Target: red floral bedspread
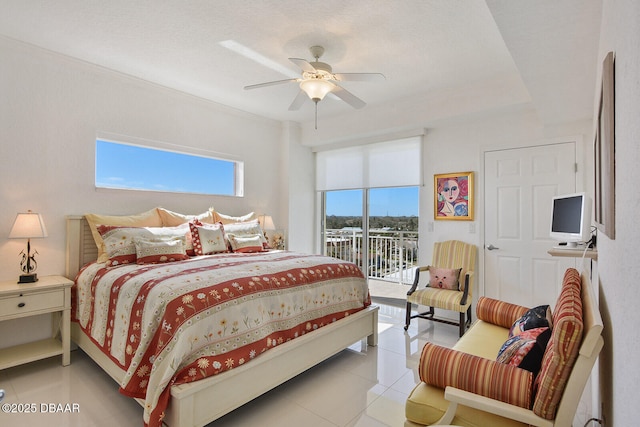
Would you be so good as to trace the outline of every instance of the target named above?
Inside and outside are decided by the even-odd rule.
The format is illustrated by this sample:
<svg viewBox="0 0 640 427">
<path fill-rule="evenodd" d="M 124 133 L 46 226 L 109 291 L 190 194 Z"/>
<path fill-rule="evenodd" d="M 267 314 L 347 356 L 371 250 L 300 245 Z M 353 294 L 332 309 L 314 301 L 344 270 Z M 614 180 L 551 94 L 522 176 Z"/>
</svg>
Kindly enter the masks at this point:
<svg viewBox="0 0 640 427">
<path fill-rule="evenodd" d="M 267 350 L 362 309 L 370 304 L 366 282 L 356 265 L 332 258 L 278 251 L 250 254 L 221 254 L 194 258 L 185 261 L 153 265 L 129 265 L 107 268 L 103 264 L 91 263 L 78 274 L 74 288 L 72 316 L 97 346 L 127 373 L 121 385 L 121 393 L 145 400 L 144 423 L 150 426 L 160 426 L 170 396 L 169 385 L 193 381 L 217 374 L 248 362 Z"/>
</svg>

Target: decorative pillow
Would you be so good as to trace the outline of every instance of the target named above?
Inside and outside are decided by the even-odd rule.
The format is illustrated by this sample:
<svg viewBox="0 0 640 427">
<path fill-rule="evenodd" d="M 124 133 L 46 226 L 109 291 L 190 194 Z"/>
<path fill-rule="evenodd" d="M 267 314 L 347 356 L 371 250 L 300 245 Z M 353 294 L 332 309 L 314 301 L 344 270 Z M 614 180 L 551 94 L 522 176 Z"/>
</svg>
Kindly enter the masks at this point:
<svg viewBox="0 0 640 427">
<path fill-rule="evenodd" d="M 509 331 L 509 337 L 512 337 L 521 333 L 524 331 L 532 329 L 545 327 L 552 328 L 552 314 L 549 305 L 541 305 L 528 310 L 523 316 L 514 322 Z"/>
<path fill-rule="evenodd" d="M 537 375 L 540 370 L 543 357 L 549 340 L 551 336 L 551 329 L 547 327 L 543 327 L 526 330 L 519 334 L 509 338 L 502 346 L 499 352 L 496 360 L 501 363 L 507 364 L 525 369 Z"/>
<path fill-rule="evenodd" d="M 263 231 L 257 219 L 244 222 L 236 223 L 232 223 L 224 224 L 224 232 L 238 236 L 252 236 L 256 235 L 260 236 L 262 245 L 265 249 L 269 248 L 268 242 L 264 235 Z"/>
<path fill-rule="evenodd" d="M 135 240 L 137 264 L 154 264 L 172 262 L 189 259 L 189 257 L 186 252 L 183 238 L 173 238 L 166 240 L 150 240 L 139 238 Z"/>
<path fill-rule="evenodd" d="M 451 269 L 432 267 L 430 266 L 428 271 L 430 275 L 429 286 L 428 287 L 460 291 L 459 280 L 459 276 L 462 269 Z"/>
<path fill-rule="evenodd" d="M 239 236 L 232 234 L 226 234 L 232 249 L 235 252 L 260 252 L 264 251 L 262 243 L 262 239 L 260 235 L 245 235 Z"/>
<path fill-rule="evenodd" d="M 227 224 L 244 222 L 251 221 L 257 218 L 254 212 L 251 212 L 245 215 L 239 216 L 234 216 L 223 214 L 216 211 L 212 211 L 214 220 L 213 222 L 222 222 L 226 226 Z"/>
<path fill-rule="evenodd" d="M 104 242 L 107 266 L 115 266 L 123 264 L 135 263 L 137 257 L 135 243 L 135 239 L 162 240 L 166 240 L 174 238 L 180 238 L 183 242 L 184 247 L 188 248 L 187 243 L 187 233 L 189 229 L 188 224 L 176 227 L 123 227 L 107 225 L 98 225 L 97 228 Z"/>
<path fill-rule="evenodd" d="M 97 229 L 98 225 L 106 225 L 126 227 L 162 227 L 163 223 L 157 209 L 155 208 L 148 211 L 138 214 L 123 216 L 115 216 L 95 214 L 86 214 L 84 215 L 89 225 L 95 242 L 98 249 L 98 262 L 106 262 L 108 258 L 104 244 L 103 238 Z"/>
<path fill-rule="evenodd" d="M 209 210 L 203 213 L 196 215 L 188 215 L 175 212 L 159 207 L 157 209 L 162 221 L 162 225 L 166 227 L 175 226 L 187 223 L 192 221 L 197 220 L 203 223 L 215 223 L 214 219 L 213 208 L 209 208 Z"/>
<path fill-rule="evenodd" d="M 210 224 L 204 224 L 198 221 L 188 223 L 190 228 L 193 241 L 193 247 L 196 255 L 207 255 L 220 252 L 225 252 L 228 250 L 225 237 L 224 229 L 222 223 Z"/>
</svg>

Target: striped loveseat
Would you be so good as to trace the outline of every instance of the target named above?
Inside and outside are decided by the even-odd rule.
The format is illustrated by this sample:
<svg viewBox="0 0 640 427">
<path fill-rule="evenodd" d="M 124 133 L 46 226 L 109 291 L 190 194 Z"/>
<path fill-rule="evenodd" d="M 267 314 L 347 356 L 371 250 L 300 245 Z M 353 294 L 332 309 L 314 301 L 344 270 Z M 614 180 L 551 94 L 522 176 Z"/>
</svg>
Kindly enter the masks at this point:
<svg viewBox="0 0 640 427">
<path fill-rule="evenodd" d="M 542 358 L 540 371 L 536 376 L 530 371 L 495 361 L 498 351 L 508 338 L 509 328 L 529 309 L 489 298 L 480 298 L 476 308 L 477 321 L 452 349 L 428 343 L 424 346 L 418 368 L 421 381 L 411 393 L 406 402 L 406 426 L 441 424 L 452 424 L 471 427 L 494 426 L 571 426 L 584 387 L 603 344 L 601 318 L 594 299 L 591 284 L 574 269 L 568 269 L 565 273 L 561 292 L 553 309 L 551 334 Z"/>
</svg>

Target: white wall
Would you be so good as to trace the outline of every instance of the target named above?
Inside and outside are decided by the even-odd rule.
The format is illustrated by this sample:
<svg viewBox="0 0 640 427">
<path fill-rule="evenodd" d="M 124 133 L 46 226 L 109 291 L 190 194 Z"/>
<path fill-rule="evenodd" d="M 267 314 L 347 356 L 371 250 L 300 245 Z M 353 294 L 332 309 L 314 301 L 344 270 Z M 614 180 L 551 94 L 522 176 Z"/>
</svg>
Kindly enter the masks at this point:
<svg viewBox="0 0 640 427">
<path fill-rule="evenodd" d="M 637 381 L 640 376 L 640 366 L 634 362 L 640 352 L 640 345 L 633 327 L 640 323 L 640 312 L 637 305 L 640 300 L 640 289 L 637 284 L 640 273 L 638 246 L 640 239 L 640 228 L 638 224 L 638 211 L 640 207 L 640 191 L 637 184 L 640 180 L 640 64 L 640 2 L 633 0 L 604 0 L 599 59 L 603 60 L 607 52 L 615 51 L 615 177 L 616 185 L 615 218 L 616 237 L 613 241 L 600 232 L 598 239 L 598 268 L 600 288 L 600 307 L 604 322 L 605 345 L 600 358 L 602 403 L 607 426 L 626 426 L 637 425 L 639 411 L 637 405 Z"/>
<path fill-rule="evenodd" d="M 31 210 L 42 213 L 50 237 L 31 241 L 38 252 L 38 275 L 63 274 L 65 263 L 65 215 L 91 212 L 127 214 L 145 211 L 159 205 L 184 213 L 200 213 L 213 206 L 221 212 L 239 214 L 254 211 L 272 215 L 275 223 L 284 227 L 287 220 L 289 194 L 281 191 L 283 179 L 288 179 L 288 166 L 282 156 L 282 124 L 238 111 L 4 38 L 0 38 L 0 230 L 0 280 L 16 280 L 20 273 L 19 254 L 27 242 L 7 238 L 17 212 Z M 107 132 L 209 150 L 234 156 L 245 161 L 245 196 L 241 198 L 164 193 L 99 190 L 94 189 L 94 151 L 96 132 Z M 7 336 L 2 330 L 13 327 L 2 322 L 0 334 Z M 50 327 L 38 328 L 46 333 Z"/>
<path fill-rule="evenodd" d="M 122 214 L 144 211 L 158 205 L 185 213 L 200 213 L 210 206 L 227 213 L 245 213 L 252 210 L 273 215 L 276 223 L 282 223 L 287 219 L 278 217 L 279 208 L 286 205 L 288 197 L 279 190 L 281 176 L 286 175 L 286 165 L 281 165 L 281 123 L 243 113 L 200 99 L 25 45 L 0 38 L 2 111 L 0 118 L 1 137 L 0 199 L 3 207 L 0 216 L 0 235 L 8 233 L 17 212 L 29 209 L 42 213 L 49 232 L 49 238 L 33 242 L 40 254 L 38 259 L 40 274 L 64 273 L 64 215 L 91 212 Z M 208 150 L 237 157 L 245 161 L 245 196 L 241 198 L 164 193 L 99 190 L 94 189 L 94 151 L 96 132 L 107 132 Z M 0 244 L 0 279 L 13 279 L 19 274 L 18 254 L 25 242 L 1 239 Z"/>
</svg>

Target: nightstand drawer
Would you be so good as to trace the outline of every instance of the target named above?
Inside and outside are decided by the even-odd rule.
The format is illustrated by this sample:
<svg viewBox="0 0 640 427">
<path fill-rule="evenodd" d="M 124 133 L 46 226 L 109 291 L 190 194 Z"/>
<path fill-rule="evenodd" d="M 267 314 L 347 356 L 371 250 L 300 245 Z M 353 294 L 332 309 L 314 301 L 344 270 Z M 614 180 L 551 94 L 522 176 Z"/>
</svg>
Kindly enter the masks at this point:
<svg viewBox="0 0 640 427">
<path fill-rule="evenodd" d="M 18 295 L 0 299 L 0 316 L 4 316 L 11 317 L 22 314 L 26 314 L 43 310 L 59 308 L 64 307 L 64 292 L 59 290 L 48 292 L 30 293 L 20 296 Z"/>
</svg>

